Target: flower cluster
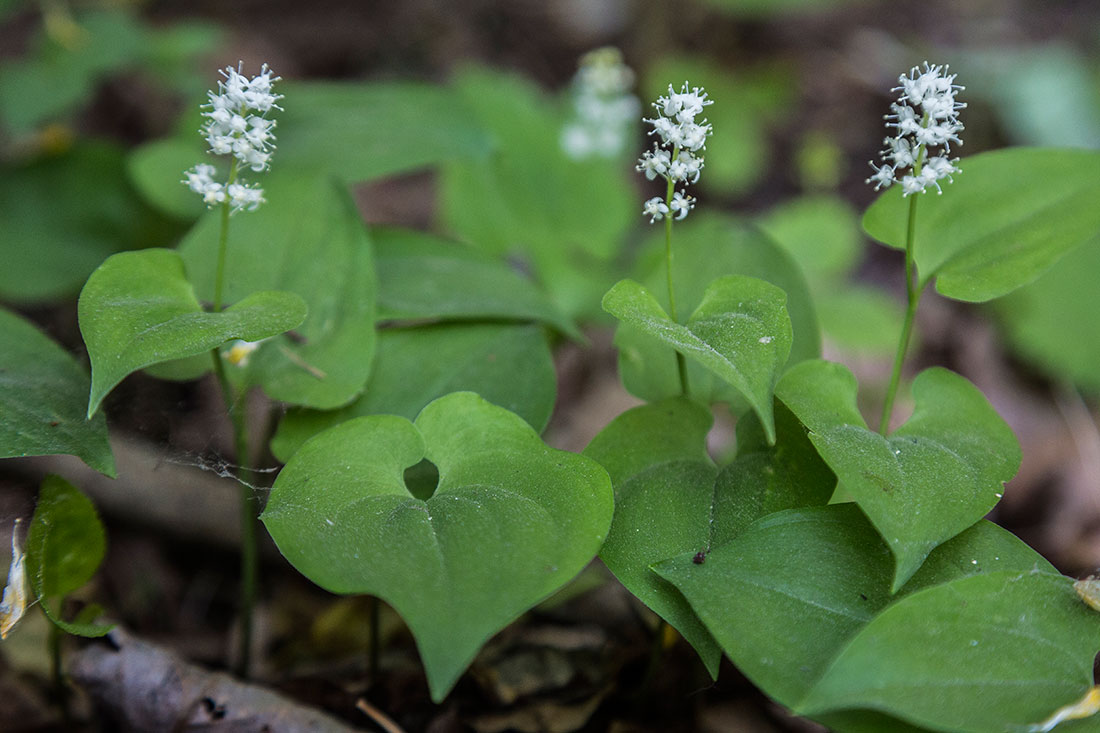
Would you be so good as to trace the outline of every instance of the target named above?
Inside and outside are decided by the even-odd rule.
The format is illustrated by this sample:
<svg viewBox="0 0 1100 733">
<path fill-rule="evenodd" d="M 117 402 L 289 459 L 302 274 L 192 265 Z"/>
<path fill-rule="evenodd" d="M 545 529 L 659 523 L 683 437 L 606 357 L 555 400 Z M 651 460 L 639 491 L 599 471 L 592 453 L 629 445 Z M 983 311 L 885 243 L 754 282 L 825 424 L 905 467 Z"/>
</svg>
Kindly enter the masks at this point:
<svg viewBox="0 0 1100 733">
<path fill-rule="evenodd" d="M 942 194 L 940 181 L 945 178 L 951 181 L 953 173 L 959 173 L 958 158 L 949 158 L 951 144 L 963 144 L 958 135 L 964 128 L 957 115 L 967 104 L 955 101 L 955 94 L 965 88 L 954 83 L 956 75 L 947 73 L 949 67 L 929 65 L 926 61 L 923 70 L 914 66 L 907 75 L 899 76 L 900 85 L 892 90 L 900 92 L 897 102 L 891 104 L 891 114 L 885 116 L 887 127 L 895 129 L 895 135 L 884 140 L 885 147 L 881 155 L 883 165 L 870 164 L 875 173 L 866 182 L 875 184 L 876 191 L 900 180 L 904 196 L 925 191 L 932 185 Z"/>
<path fill-rule="evenodd" d="M 201 130 L 213 154 L 235 156 L 228 183 L 215 181 L 216 167 L 201 163 L 185 173 L 184 183 L 211 207 L 228 202 L 233 211 L 254 210 L 264 201 L 261 187 L 236 179 L 237 167 L 247 167 L 256 173 L 267 169 L 274 147 L 274 121 L 264 116 L 273 109 L 280 109 L 276 103 L 283 96 L 272 93 L 272 84 L 280 79 L 264 64 L 259 75 L 249 79 L 230 66 L 221 72 L 225 79 L 219 82 L 218 92 L 208 91 L 209 101 L 203 114 L 207 121 Z"/>
<path fill-rule="evenodd" d="M 712 129 L 706 119 L 695 121 L 705 107 L 713 103 L 699 86 L 690 89 L 686 81 L 679 92 L 669 85 L 667 96 L 660 96 L 653 106 L 657 109 L 657 117 L 643 120 L 654 127 L 649 134 L 656 134 L 660 140 L 640 158 L 636 169 L 644 173 L 647 179 L 653 180 L 660 176 L 669 183 L 670 189 L 678 184 L 687 185 L 698 181 L 704 162 L 701 152 Z M 650 217 L 650 224 L 671 215 L 678 220 L 685 218 L 694 205 L 696 199 L 677 189 L 668 199 L 656 197 L 646 201 L 642 214 Z"/>
<path fill-rule="evenodd" d="M 624 64 L 620 51 L 610 46 L 586 53 L 581 59 L 579 68 L 572 82 L 574 115 L 572 119 L 563 127 L 560 142 L 563 151 L 572 159 L 581 160 L 596 156 L 610 158 L 620 154 L 625 149 L 634 122 L 640 112 L 640 100 L 630 93 L 635 77 L 633 71 Z"/>
</svg>

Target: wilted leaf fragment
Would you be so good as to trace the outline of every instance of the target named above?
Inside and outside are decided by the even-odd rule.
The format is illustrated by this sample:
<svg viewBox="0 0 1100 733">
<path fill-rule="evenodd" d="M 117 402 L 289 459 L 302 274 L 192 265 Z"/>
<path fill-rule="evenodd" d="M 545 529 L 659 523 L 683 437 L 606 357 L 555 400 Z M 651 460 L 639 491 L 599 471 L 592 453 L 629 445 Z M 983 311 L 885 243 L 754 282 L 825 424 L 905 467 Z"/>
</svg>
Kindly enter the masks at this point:
<svg viewBox="0 0 1100 733">
<path fill-rule="evenodd" d="M 597 553 L 611 522 L 613 498 L 608 474 L 589 458 L 548 448 L 522 419 L 469 393 L 454 393 L 428 404 L 413 423 L 395 416 L 371 416 L 354 419 L 321 433 L 305 444 L 280 473 L 262 518 L 281 551 L 301 573 L 332 592 L 377 595 L 394 607 L 413 630 L 435 700 L 442 700 L 486 639 L 573 577 Z M 426 458 L 439 469 L 439 484 L 426 502 L 412 497 L 403 479 L 404 470 Z"/>
<path fill-rule="evenodd" d="M 92 382 L 87 415 L 93 416 L 105 396 L 127 375 L 146 366 L 203 353 L 231 339 L 256 341 L 280 334 L 300 324 L 306 315 L 306 305 L 298 295 L 285 292 L 261 292 L 251 294 L 218 314 L 203 311 L 185 274 L 182 260 L 175 252 L 161 248 L 116 254 L 109 258 L 94 272 L 82 290 L 78 306 L 79 322 L 92 365 Z"/>
<path fill-rule="evenodd" d="M 18 538 L 20 519 L 15 519 L 12 537 L 12 557 L 7 580 L 0 603 L 0 639 L 5 639 L 17 622 L 21 619 L 25 612 L 28 600 L 25 564 L 25 555 Z"/>
</svg>

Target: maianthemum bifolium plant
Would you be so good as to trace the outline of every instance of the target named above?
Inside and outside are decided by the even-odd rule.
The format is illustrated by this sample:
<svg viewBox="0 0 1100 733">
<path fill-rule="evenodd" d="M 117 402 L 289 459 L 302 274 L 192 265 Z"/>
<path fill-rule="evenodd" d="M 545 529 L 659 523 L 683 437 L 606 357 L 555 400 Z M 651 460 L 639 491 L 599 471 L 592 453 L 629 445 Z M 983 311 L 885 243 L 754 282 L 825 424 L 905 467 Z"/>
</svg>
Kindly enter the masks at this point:
<svg viewBox="0 0 1100 733">
<path fill-rule="evenodd" d="M 284 556 L 304 575 L 331 592 L 379 597 L 400 613 L 416 640 L 433 699 L 443 700 L 488 638 L 572 580 L 597 554 L 624 587 L 692 645 L 713 677 L 723 654 L 773 700 L 836 731 L 1040 731 L 1097 725 L 1093 662 L 1100 643 L 1096 580 L 1073 582 L 1008 531 L 985 520 L 1020 464 L 1020 449 L 1010 429 L 976 387 L 947 368 L 926 368 L 911 381 L 912 415 L 893 413 L 920 298 L 930 284 L 948 298 L 983 303 L 1019 289 L 1100 230 L 1100 154 L 1086 151 L 1018 148 L 952 158 L 963 133 L 955 74 L 927 63 L 901 76 L 886 122 L 890 135 L 868 182 L 883 192 L 863 217 L 866 233 L 905 254 L 907 307 L 877 431 L 870 428 L 857 406 L 858 379 L 842 364 L 822 360 L 814 302 L 798 265 L 761 232 L 703 213 L 687 190 L 704 177 L 704 156 L 722 105 L 738 104 L 685 81 L 657 98 L 637 171 L 665 186 L 641 210 L 664 234 L 647 245 L 634 279 L 613 280 L 619 243 L 637 224 L 637 205 L 624 176 L 633 73 L 607 49 L 585 57 L 568 105 L 557 109 L 516 79 L 470 69 L 448 86 L 298 84 L 228 66 L 204 109 L 203 135 L 214 162 L 194 164 L 193 132 L 137 150 L 132 165 L 151 201 L 197 220 L 176 249 L 141 249 L 109 256 L 87 279 L 77 309 L 92 375 L 21 317 L 0 311 L 0 341 L 24 345 L 2 352 L 1 404 L 0 456 L 72 453 L 108 476 L 116 471 L 100 406 L 118 382 L 139 369 L 172 380 L 216 374 L 234 430 L 242 500 L 242 645 L 237 662 L 247 673 L 250 612 L 256 590 L 254 522 L 258 509 L 243 399 L 253 387 L 290 406 L 269 446 L 283 464 L 259 517 Z M 623 383 L 646 403 L 614 418 L 579 455 L 551 448 L 540 437 L 554 403 L 553 339 L 579 337 L 573 318 L 593 313 L 585 298 L 599 286 L 603 310 L 615 319 Z M 100 528 L 89 503 L 71 485 L 48 479 L 23 550 L 17 539 L 0 617 L 5 636 L 35 598 L 65 631 L 105 633 L 92 616 L 65 623 L 47 603 L 87 582 L 100 557 L 70 568 L 76 526 L 89 538 Z M 439 163 L 444 220 L 466 243 L 409 229 L 365 226 L 348 195 L 347 184 Z M 736 453 L 719 464 L 706 449 L 715 404 L 736 415 Z M 211 209 L 201 215 L 177 195 L 183 184 Z M 537 284 L 516 273 L 505 256 L 529 263 Z M 280 158 L 273 168 L 275 112 L 279 112 Z M 241 176 L 265 172 L 263 190 Z"/>
</svg>

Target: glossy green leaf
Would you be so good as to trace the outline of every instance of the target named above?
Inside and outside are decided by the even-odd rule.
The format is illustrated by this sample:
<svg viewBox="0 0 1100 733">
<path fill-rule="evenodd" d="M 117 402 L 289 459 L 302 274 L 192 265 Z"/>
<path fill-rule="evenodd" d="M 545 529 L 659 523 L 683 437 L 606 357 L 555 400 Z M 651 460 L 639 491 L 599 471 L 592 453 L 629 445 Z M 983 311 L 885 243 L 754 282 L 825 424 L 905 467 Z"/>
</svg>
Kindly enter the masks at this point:
<svg viewBox="0 0 1100 733">
<path fill-rule="evenodd" d="M 707 288 L 700 303 L 685 325 L 673 322 L 652 294 L 643 286 L 631 280 L 622 280 L 605 295 L 602 307 L 621 321 L 705 366 L 732 386 L 745 397 L 760 418 L 770 441 L 775 437 L 772 403 L 772 394 L 782 366 L 787 362 L 791 343 L 791 324 L 786 309 L 786 295 L 782 290 L 762 280 L 735 275 L 718 278 Z"/>
<path fill-rule="evenodd" d="M 1019 729 L 1044 719 L 1058 707 L 1079 700 L 1092 685 L 1094 656 L 1100 647 L 1100 616 L 1079 601 L 1068 578 L 1044 572 L 1002 571 L 975 576 L 915 593 L 885 610 L 850 641 L 798 708 L 806 714 L 860 706 L 885 711 L 934 729 L 981 733 Z"/>
<path fill-rule="evenodd" d="M 787 293 L 787 307 L 793 330 L 790 364 L 820 356 L 821 342 L 817 318 L 805 279 L 792 259 L 766 236 L 727 217 L 710 216 L 700 212 L 682 224 L 677 224 L 674 231 L 674 284 L 679 315 L 692 312 L 701 301 L 707 286 L 719 275 L 738 274 L 759 278 L 779 287 Z M 631 393 L 648 402 L 680 394 L 681 388 L 673 351 L 658 341 L 626 326 L 620 326 L 614 339 L 620 350 L 619 369 L 624 384 Z M 688 362 L 691 395 L 705 402 L 729 402 L 735 413 L 747 412 L 749 405 L 735 390 L 704 367 Z M 640 281 L 664 303 L 668 297 L 663 235 L 654 234 L 645 244 L 638 270 Z"/>
<path fill-rule="evenodd" d="M 922 285 L 935 278 L 937 291 L 951 298 L 976 302 L 998 298 L 1035 279 L 1071 249 L 1095 238 L 1100 230 L 1100 207 L 1093 205 L 1100 196 L 1100 179 L 1094 174 L 1100 165 L 1100 152 L 1068 149 L 1015 148 L 984 153 L 961 160 L 961 173 L 945 188 L 943 196 L 923 195 L 918 198 L 915 240 L 915 256 Z M 899 186 L 887 190 L 866 212 L 863 223 L 868 234 L 889 246 L 904 249 L 909 199 L 903 199 Z"/>
<path fill-rule="evenodd" d="M 115 476 L 115 463 L 109 443 L 105 418 L 101 414 L 90 420 L 85 419 L 90 381 L 87 372 L 64 350 L 28 322 L 8 311 L 0 309 L 0 457 L 64 454 L 76 455 L 93 468 L 109 476 Z"/>
<path fill-rule="evenodd" d="M 36 597 L 40 599 L 63 597 L 83 586 L 91 579 L 102 561 L 106 547 L 105 532 L 92 502 L 75 487 L 59 476 L 46 476 L 41 487 L 34 515 L 28 530 L 26 544 L 28 577 Z"/>
<path fill-rule="evenodd" d="M 171 250 L 150 249 L 113 255 L 92 274 L 81 293 L 78 308 L 80 326 L 93 368 L 87 415 L 94 415 L 105 396 L 127 375 L 149 365 L 199 354 L 210 350 L 231 339 L 256 341 L 278 335 L 300 324 L 306 315 L 306 306 L 297 294 L 282 292 L 260 292 L 251 294 L 218 314 L 203 311 L 186 276 L 180 256 Z"/>
<path fill-rule="evenodd" d="M 735 664 L 756 684 L 783 705 L 800 710 L 823 676 L 831 675 L 834 662 L 869 624 L 876 624 L 881 613 L 919 597 L 926 588 L 948 591 L 977 577 L 1048 575 L 1054 571 L 1039 555 L 1003 529 L 982 521 L 936 549 L 922 569 L 903 589 L 890 607 L 893 560 L 887 547 L 855 505 L 842 504 L 786 511 L 766 516 L 732 541 L 713 550 L 702 565 L 686 554 L 655 566 L 656 572 L 679 588 Z M 899 711 L 857 703 L 811 712 L 839 730 L 874 731 L 873 723 L 885 723 Z M 897 650 L 881 654 L 876 663 L 878 670 L 922 656 L 920 650 Z M 955 660 L 940 658 L 938 670 L 942 682 L 945 669 L 955 670 Z M 969 643 L 955 650 L 960 656 L 970 653 Z M 980 696 L 969 701 L 977 709 L 983 709 Z M 873 675 L 859 676 L 873 688 Z M 936 628 L 929 622 L 921 621 L 925 629 Z M 926 702 L 935 704 L 937 697 L 931 695 Z M 912 730 L 908 724 L 895 729 Z"/>
<path fill-rule="evenodd" d="M 140 201 L 125 179 L 123 152 L 119 146 L 97 142 L 82 142 L 64 154 L 37 159 L 17 166 L 4 167 L 0 177 L 0 219 L 3 223 L 3 234 L 0 238 L 0 298 L 10 301 L 32 303 L 76 294 L 91 272 L 111 253 L 168 241 L 178 235 L 177 227 L 163 220 Z"/>
<path fill-rule="evenodd" d="M 615 280 L 607 262 L 620 251 L 626 234 L 638 222 L 640 207 L 631 182 L 631 156 L 609 159 L 570 160 L 561 150 L 560 139 L 568 111 L 566 104 L 554 104 L 532 82 L 513 74 L 469 67 L 455 77 L 454 88 L 493 136 L 494 154 L 486 160 L 465 160 L 444 166 L 441 178 L 441 217 L 446 229 L 477 247 L 495 254 L 519 253 L 534 270 L 537 278 L 558 305 L 570 315 L 589 317 L 598 311 L 599 298 Z"/>
<path fill-rule="evenodd" d="M 713 549 L 703 564 L 695 564 L 687 554 L 655 565 L 656 574 L 678 587 L 737 668 L 781 704 L 793 708 L 825 670 L 845 641 L 888 603 L 891 566 L 889 551 L 853 505 L 834 505 L 829 507 L 787 511 L 763 518 L 729 544 Z"/>
<path fill-rule="evenodd" d="M 810 430 L 810 438 L 847 493 L 854 498 L 889 545 L 897 560 L 893 588 L 898 588 L 913 575 L 933 548 L 975 523 L 995 505 L 1003 493 L 1003 483 L 1013 477 L 1020 463 L 1020 450 L 1013 433 L 976 388 L 961 377 L 939 367 L 922 372 L 911 385 L 916 408 L 909 420 L 887 438 L 868 430 L 856 405 L 857 380 L 844 366 L 822 361 L 801 363 L 786 374 L 777 389 L 777 395 Z"/>
<path fill-rule="evenodd" d="M 295 331 L 295 339 L 281 339 L 262 345 L 250 358 L 246 366 L 232 371 L 243 383 L 259 385 L 273 399 L 320 409 L 332 409 L 348 403 L 362 392 L 368 378 L 375 347 L 374 313 L 376 289 L 371 241 L 344 186 L 332 180 L 298 175 L 276 175 L 274 170 L 264 180 L 266 204 L 256 211 L 231 217 L 225 280 L 227 302 L 233 302 L 261 290 L 289 291 L 301 297 L 308 306 L 308 317 Z M 190 231 L 179 249 L 197 293 L 205 300 L 213 300 L 220 218 L 216 212 L 210 212 Z"/>
<path fill-rule="evenodd" d="M 712 419 L 707 409 L 680 397 L 634 408 L 619 416 L 594 438 L 583 453 L 603 465 L 610 475 L 615 493 L 614 521 L 599 555 L 611 572 L 634 595 L 678 631 L 695 648 L 713 678 L 717 676 L 721 650 L 680 593 L 648 569 L 651 564 L 685 552 L 705 552 L 708 548 L 716 467 L 706 454 L 705 441 Z"/>
<path fill-rule="evenodd" d="M 718 653 L 713 637 L 704 628 L 681 594 L 650 570 L 652 564 L 683 553 L 704 553 L 728 541 L 762 515 L 785 508 L 826 503 L 836 482 L 806 439 L 804 428 L 780 405 L 777 444 L 769 447 L 759 423 L 742 427 L 739 458 L 719 472 L 706 454 L 706 436 L 712 420 L 707 409 L 680 397 L 633 409 L 619 416 L 593 440 L 584 452 L 608 469 L 616 494 L 615 518 L 600 557 L 626 588 L 674 627 L 694 646 L 713 676 L 717 673 Z"/>
<path fill-rule="evenodd" d="M 1100 238 L 1070 252 L 1033 283 L 1018 290 L 996 303 L 1001 325 L 1018 353 L 1047 373 L 1059 379 L 1068 380 L 1094 394 L 1100 392 L 1100 339 L 1089 315 L 1100 312 L 1100 293 L 1095 286 L 1100 279 Z"/>
<path fill-rule="evenodd" d="M 374 416 L 354 419 L 314 437 L 298 451 L 277 478 L 262 519 L 284 555 L 302 573 L 327 590 L 339 593 L 369 593 L 380 597 L 400 612 L 416 639 L 435 701 L 443 699 L 482 644 L 493 634 L 576 575 L 595 554 L 604 540 L 612 515 L 612 491 L 606 472 L 588 458 L 548 448 L 522 419 L 469 393 L 454 393 L 427 405 L 413 424 L 397 416 Z M 426 458 L 439 469 L 439 486 L 426 502 L 412 497 L 403 480 L 404 470 Z"/>
<path fill-rule="evenodd" d="M 540 433 L 545 427 L 553 410 L 556 394 L 556 376 L 547 339 L 542 327 L 531 324 L 452 323 L 380 331 L 375 365 L 364 394 L 346 407 L 331 411 L 291 409 L 283 419 L 271 444 L 272 453 L 285 462 L 311 436 L 351 418 L 373 414 L 390 414 L 412 419 L 430 402 L 451 392 L 472 390 L 491 403 L 514 412 Z"/>
<path fill-rule="evenodd" d="M 272 167 L 323 172 L 351 181 L 364 181 L 416 170 L 435 163 L 469 157 L 480 158 L 488 154 L 491 143 L 478 118 L 458 93 L 444 87 L 412 83 L 328 83 L 280 82 L 278 90 L 286 99 L 285 110 L 278 112 L 278 151 Z"/>
<path fill-rule="evenodd" d="M 379 284 L 378 297 L 378 320 L 488 318 L 542 321 L 575 338 L 582 338 L 573 323 L 534 285 L 500 260 L 461 244 L 412 230 L 392 229 L 374 229 L 372 233 Z"/>
</svg>

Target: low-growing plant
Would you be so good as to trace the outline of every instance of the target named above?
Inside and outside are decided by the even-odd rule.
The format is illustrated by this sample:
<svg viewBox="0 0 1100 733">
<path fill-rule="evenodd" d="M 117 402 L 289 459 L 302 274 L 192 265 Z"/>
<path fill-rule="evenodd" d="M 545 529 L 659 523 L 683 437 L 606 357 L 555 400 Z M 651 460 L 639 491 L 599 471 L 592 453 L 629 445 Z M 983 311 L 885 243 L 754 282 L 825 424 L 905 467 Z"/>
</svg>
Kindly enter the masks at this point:
<svg viewBox="0 0 1100 733">
<path fill-rule="evenodd" d="M 1023 147 L 953 158 L 962 141 L 960 86 L 945 66 L 925 64 L 901 75 L 886 123 L 890 136 L 868 182 L 883 191 L 862 218 L 869 236 L 904 253 L 906 307 L 877 426 L 868 425 L 857 401 L 860 385 L 846 365 L 823 360 L 816 306 L 844 267 L 826 264 L 810 283 L 781 240 L 800 239 L 802 210 L 782 209 L 759 227 L 706 211 L 688 190 L 706 176 L 709 110 L 738 100 L 712 98 L 702 87 L 673 83 L 653 102 L 648 144 L 635 169 L 663 188 L 640 208 L 664 232 L 643 244 L 633 278 L 621 279 L 631 193 L 623 158 L 637 102 L 629 93 L 633 75 L 615 51 L 587 55 L 565 105 L 555 107 L 522 81 L 468 69 L 451 86 L 282 83 L 265 65 L 253 78 L 230 66 L 203 111 L 205 142 L 228 166 L 195 165 L 183 182 L 212 209 L 201 214 L 173 188 L 196 145 L 184 134 L 136 150 L 130 167 L 150 203 L 196 221 L 177 248 L 114 253 L 90 274 L 79 297 L 79 323 L 91 364 L 91 381 L 74 360 L 20 317 L 0 311 L 2 354 L 0 456 L 73 453 L 104 474 L 115 472 L 101 409 L 110 391 L 136 370 L 179 380 L 214 372 L 234 428 L 243 532 L 240 672 L 248 671 L 251 610 L 257 590 L 256 517 L 297 571 L 330 592 L 378 597 L 400 613 L 416 641 L 433 700 L 443 701 L 487 639 L 569 582 L 597 555 L 629 592 L 687 640 L 714 678 L 723 655 L 775 702 L 837 730 L 1045 731 L 1098 711 L 1092 670 L 1100 639 L 1094 587 L 1067 579 L 1021 540 L 986 519 L 1021 463 L 1014 433 L 976 386 L 947 368 L 925 368 L 905 387 L 906 362 L 921 297 L 930 285 L 947 298 L 984 303 L 1019 290 L 1100 232 L 1100 153 Z M 584 340 L 575 320 L 596 321 L 613 316 L 622 382 L 643 404 L 618 415 L 578 454 L 552 448 L 541 438 L 556 397 L 551 347 L 561 339 Z M 53 478 L 45 484 L 28 536 L 26 567 L 44 611 L 62 629 L 90 636 L 107 628 L 63 620 L 48 602 L 84 584 L 102 556 L 102 531 L 77 490 Z M 463 243 L 425 232 L 363 225 L 347 185 L 428 164 L 441 163 L 441 216 Z M 260 514 L 244 400 L 253 387 L 290 406 L 269 446 L 283 465 Z M 736 417 L 736 450 L 720 461 L 707 449 L 714 413 L 721 405 Z M 23 605 L 18 554 L 2 607 L 5 634 Z M 260 189 L 241 180 L 243 170 L 266 171 L 274 148 L 273 110 L 279 110 L 280 159 Z M 98 531 L 99 547 L 76 572 L 63 562 Z M 910 416 L 894 409 L 899 393 L 912 399 Z M 534 282 L 504 259 L 529 265 Z"/>
</svg>

